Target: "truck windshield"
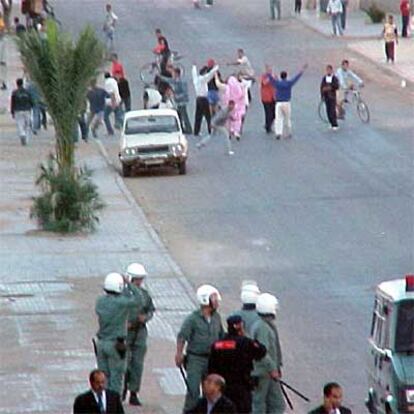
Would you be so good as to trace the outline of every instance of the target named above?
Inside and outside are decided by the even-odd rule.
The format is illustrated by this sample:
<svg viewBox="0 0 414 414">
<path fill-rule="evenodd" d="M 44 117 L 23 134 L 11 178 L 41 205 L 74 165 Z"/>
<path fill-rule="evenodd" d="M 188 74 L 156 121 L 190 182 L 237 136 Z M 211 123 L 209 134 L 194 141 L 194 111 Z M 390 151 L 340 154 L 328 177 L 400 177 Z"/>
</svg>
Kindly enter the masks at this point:
<svg viewBox="0 0 414 414">
<path fill-rule="evenodd" d="M 396 346 L 396 352 L 414 352 L 414 300 L 406 300 L 399 303 L 398 309 L 397 322 L 395 348 Z"/>
<path fill-rule="evenodd" d="M 137 134 L 160 133 L 167 133 L 178 132 L 179 130 L 178 124 L 176 118 L 173 116 L 142 116 L 140 117 L 132 118 L 127 120 L 125 131 L 125 135 Z"/>
</svg>

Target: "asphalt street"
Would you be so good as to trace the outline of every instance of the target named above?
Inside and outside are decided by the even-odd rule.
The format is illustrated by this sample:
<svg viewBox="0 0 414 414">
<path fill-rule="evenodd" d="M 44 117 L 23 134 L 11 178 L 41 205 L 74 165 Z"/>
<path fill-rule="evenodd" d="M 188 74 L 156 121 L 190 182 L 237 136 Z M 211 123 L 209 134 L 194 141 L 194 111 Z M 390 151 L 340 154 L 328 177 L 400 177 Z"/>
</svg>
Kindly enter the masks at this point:
<svg viewBox="0 0 414 414">
<path fill-rule="evenodd" d="M 407 90 L 399 87 L 399 80 L 384 75 L 366 62 L 347 52 L 345 41 L 325 38 L 305 28 L 292 17 L 273 24 L 267 19 L 267 1 L 249 1 L 223 0 L 210 9 L 193 10 L 190 0 L 118 0 L 111 2 L 119 19 L 116 43 L 120 58 L 124 63 L 132 88 L 134 108 L 141 107 L 142 86 L 138 80 L 138 67 L 151 59 L 151 50 L 155 45 L 154 29 L 160 27 L 168 38 L 172 48 L 185 55 L 184 63 L 189 71 L 192 63 L 204 64 L 211 56 L 222 64 L 234 58 L 236 48 L 243 46 L 258 74 L 266 61 L 279 70 L 286 69 L 293 74 L 307 61 L 310 67 L 294 89 L 293 110 L 294 138 L 289 140 L 276 141 L 264 132 L 262 108 L 255 87 L 242 141 L 235 144 L 235 156 L 231 158 L 223 154 L 223 143 L 218 140 L 199 152 L 195 147 L 195 138 L 189 137 L 191 148 L 187 176 L 178 176 L 175 171 L 154 171 L 126 180 L 127 185 L 144 209 L 150 221 L 194 286 L 206 282 L 216 285 L 223 293 L 223 308 L 226 313 L 238 306 L 239 287 L 243 279 L 256 279 L 262 290 L 277 294 L 281 307 L 278 321 L 284 354 L 284 377 L 317 403 L 320 398 L 322 384 L 334 379 L 344 386 L 346 403 L 357 413 L 365 412 L 363 404 L 366 393 L 366 353 L 374 289 L 377 282 L 402 276 L 413 268 L 413 120 L 412 97 Z M 325 63 L 337 64 L 346 56 L 368 84 L 363 92 L 371 110 L 371 123 L 363 126 L 352 114 L 337 133 L 330 132 L 317 118 L 318 90 Z M 76 32 L 88 21 L 100 32 L 104 15 L 104 3 L 97 0 L 57 0 L 56 10 L 65 27 Z M 101 137 L 114 160 L 117 155 L 117 140 Z M 297 412 L 305 412 L 310 407 L 297 402 Z M 223 74 L 229 74 L 232 69 L 222 65 Z"/>
</svg>

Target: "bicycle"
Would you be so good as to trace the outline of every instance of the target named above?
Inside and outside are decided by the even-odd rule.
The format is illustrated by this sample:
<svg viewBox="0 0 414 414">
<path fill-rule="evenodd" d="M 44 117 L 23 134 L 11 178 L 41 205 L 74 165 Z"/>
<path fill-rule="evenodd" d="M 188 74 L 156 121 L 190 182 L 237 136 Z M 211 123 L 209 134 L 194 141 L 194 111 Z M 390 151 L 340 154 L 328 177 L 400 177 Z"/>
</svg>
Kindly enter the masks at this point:
<svg viewBox="0 0 414 414">
<path fill-rule="evenodd" d="M 352 93 L 351 100 L 342 100 L 337 106 L 337 115 L 338 119 L 345 119 L 345 112 L 346 114 L 345 106 L 352 104 L 356 106 L 356 111 L 362 123 L 369 123 L 370 119 L 370 114 L 368 106 L 362 98 L 361 93 L 359 89 L 349 89 L 348 92 Z M 326 111 L 325 101 L 322 98 L 318 107 L 318 112 L 320 119 L 325 123 L 329 123 Z"/>
<path fill-rule="evenodd" d="M 141 81 L 145 84 L 149 84 L 153 83 L 156 76 L 161 74 L 161 65 L 162 57 L 160 54 L 156 54 L 156 58 L 155 61 L 147 63 L 141 66 L 140 71 L 140 77 Z M 171 54 L 168 60 L 168 62 L 176 68 L 179 68 L 183 77 L 185 74 L 185 70 L 184 66 L 180 63 L 175 63 L 180 61 L 184 56 L 179 55 L 177 51 L 171 51 Z"/>
</svg>

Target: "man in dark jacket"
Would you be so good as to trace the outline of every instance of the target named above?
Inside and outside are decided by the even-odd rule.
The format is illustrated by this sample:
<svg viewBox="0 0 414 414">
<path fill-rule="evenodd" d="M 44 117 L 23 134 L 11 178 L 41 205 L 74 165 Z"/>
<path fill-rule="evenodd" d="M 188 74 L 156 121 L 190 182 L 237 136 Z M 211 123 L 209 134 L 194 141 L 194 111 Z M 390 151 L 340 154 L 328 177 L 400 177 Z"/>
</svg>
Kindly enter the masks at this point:
<svg viewBox="0 0 414 414">
<path fill-rule="evenodd" d="M 320 86 L 321 96 L 325 103 L 326 107 L 327 116 L 332 129 L 333 130 L 337 130 L 338 128 L 336 107 L 337 103 L 336 95 L 339 88 L 339 80 L 334 74 L 332 65 L 327 65 L 326 70 L 326 74 L 323 78 Z"/>
<path fill-rule="evenodd" d="M 251 375 L 254 360 L 259 360 L 265 356 L 266 352 L 266 348 L 257 341 L 249 338 L 244 335 L 244 323 L 240 315 L 232 315 L 227 319 L 228 331 L 224 338 L 213 343 L 210 354 L 208 372 L 221 375 L 226 380 L 226 387 L 224 394 L 236 405 L 237 413 L 241 414 L 250 413 L 252 404 L 252 393 L 253 385 Z"/>
<path fill-rule="evenodd" d="M 16 121 L 18 133 L 21 141 L 21 145 L 27 145 L 27 143 L 31 138 L 31 119 L 33 104 L 33 99 L 29 91 L 23 87 L 23 79 L 20 78 L 16 80 L 17 89 L 12 92 L 11 101 L 11 106 L 10 111 L 12 116 Z"/>
<path fill-rule="evenodd" d="M 235 406 L 232 401 L 225 396 L 223 394 L 226 384 L 224 378 L 216 374 L 211 374 L 207 376 L 203 382 L 203 397 L 199 399 L 197 405 L 191 410 L 186 412 L 186 414 L 236 414 L 237 412 Z"/>
<path fill-rule="evenodd" d="M 341 386 L 338 383 L 332 382 L 325 385 L 323 391 L 324 397 L 324 401 L 322 405 L 315 409 L 309 412 L 309 414 L 352 414 L 351 410 L 342 406 L 342 402 L 343 394 Z"/>
<path fill-rule="evenodd" d="M 96 369 L 90 372 L 89 381 L 91 386 L 90 390 L 76 397 L 73 408 L 73 414 L 99 414 L 103 413 L 108 414 L 124 414 L 124 412 L 120 397 L 117 393 L 106 389 L 106 377 L 103 371 Z"/>
<path fill-rule="evenodd" d="M 118 83 L 118 87 L 120 96 L 122 100 L 121 105 L 125 106 L 124 107 L 124 111 L 127 112 L 131 111 L 131 94 L 128 80 L 126 78 L 119 75 L 116 75 L 115 77 Z"/>
</svg>

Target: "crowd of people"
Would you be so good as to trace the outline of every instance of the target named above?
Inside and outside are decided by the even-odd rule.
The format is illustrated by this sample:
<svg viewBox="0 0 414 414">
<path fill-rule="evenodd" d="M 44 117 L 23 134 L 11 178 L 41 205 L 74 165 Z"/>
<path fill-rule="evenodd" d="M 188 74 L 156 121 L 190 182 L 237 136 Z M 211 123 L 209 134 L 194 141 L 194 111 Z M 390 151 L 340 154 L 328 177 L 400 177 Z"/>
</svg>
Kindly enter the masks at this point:
<svg viewBox="0 0 414 414">
<path fill-rule="evenodd" d="M 255 281 L 244 281 L 241 290 L 241 308 L 230 313 L 224 330 L 220 311 L 221 293 L 214 286 L 207 284 L 201 285 L 196 292 L 198 307 L 185 318 L 177 335 L 175 363 L 181 373 L 187 391 L 182 412 L 186 414 L 261 414 L 265 413 L 284 414 L 288 400 L 286 386 L 301 394 L 282 380 L 283 357 L 276 321 L 279 309 L 279 300 L 271 293 L 262 293 Z M 155 307 L 149 291 L 142 286 L 148 273 L 141 263 L 131 263 L 123 274 L 111 273 L 106 276 L 103 288 L 105 293 L 97 298 L 95 309 L 99 326 L 94 345 L 98 368 L 91 371 L 89 379 L 91 389 L 75 398 L 73 408 L 74 414 L 97 413 L 124 413 L 123 404 L 129 393 L 129 405 L 142 406 L 140 394 L 147 343 L 147 324 L 154 315 Z M 334 381 L 324 386 L 324 403 L 309 414 L 351 414 L 350 410 L 342 406 L 342 388 Z"/>
</svg>

